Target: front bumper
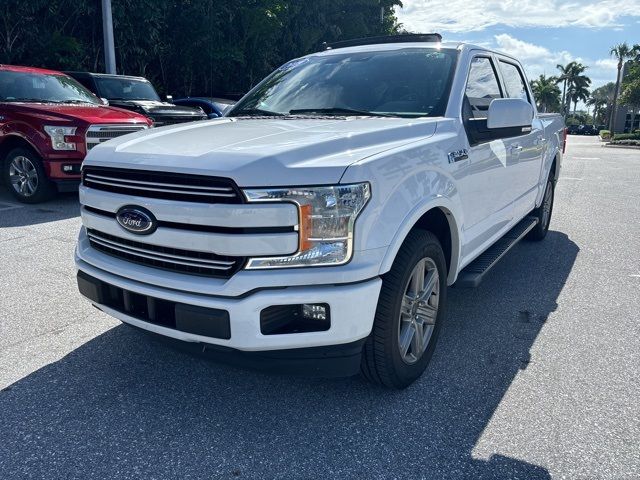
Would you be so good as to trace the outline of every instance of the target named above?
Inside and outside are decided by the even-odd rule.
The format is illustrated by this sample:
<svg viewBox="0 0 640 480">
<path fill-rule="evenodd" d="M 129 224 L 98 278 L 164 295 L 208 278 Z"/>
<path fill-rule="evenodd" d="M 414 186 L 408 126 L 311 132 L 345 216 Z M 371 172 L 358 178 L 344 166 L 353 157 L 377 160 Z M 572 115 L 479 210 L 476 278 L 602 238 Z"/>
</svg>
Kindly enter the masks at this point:
<svg viewBox="0 0 640 480">
<path fill-rule="evenodd" d="M 134 281 L 99 269 L 76 257 L 76 263 L 80 276 L 140 295 L 188 306 L 219 310 L 228 313 L 230 331 L 229 338 L 217 338 L 169 327 L 143 319 L 101 303 L 100 296 L 96 294 L 87 294 L 87 288 L 80 288 L 94 305 L 108 314 L 133 326 L 179 340 L 249 352 L 261 352 L 331 346 L 347 344 L 364 339 L 371 331 L 381 285 L 380 277 L 358 283 L 337 285 L 320 285 L 271 288 L 250 292 L 240 297 L 221 297 L 191 293 Z M 276 305 L 287 305 L 305 303 L 327 303 L 331 312 L 331 322 L 328 330 L 311 332 L 263 335 L 260 329 L 260 314 L 263 309 Z"/>
</svg>

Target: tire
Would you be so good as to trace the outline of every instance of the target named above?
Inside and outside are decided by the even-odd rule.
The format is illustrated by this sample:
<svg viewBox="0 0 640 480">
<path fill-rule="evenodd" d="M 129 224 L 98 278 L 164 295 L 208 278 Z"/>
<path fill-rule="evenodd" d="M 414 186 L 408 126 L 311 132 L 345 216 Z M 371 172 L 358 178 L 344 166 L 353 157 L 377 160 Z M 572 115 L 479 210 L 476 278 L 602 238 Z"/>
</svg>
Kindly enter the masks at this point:
<svg viewBox="0 0 640 480">
<path fill-rule="evenodd" d="M 529 215 L 537 218 L 538 222 L 534 228 L 529 232 L 525 238 L 532 241 L 541 241 L 546 237 L 549 227 L 553 210 L 554 194 L 554 188 L 555 186 L 552 178 L 550 177 L 547 182 L 542 202 L 540 206 L 532 211 L 533 212 Z"/>
<path fill-rule="evenodd" d="M 384 275 L 372 330 L 363 347 L 361 371 L 364 377 L 373 383 L 396 389 L 406 388 L 418 378 L 426 368 L 434 351 L 445 311 L 447 290 L 446 279 L 446 264 L 443 250 L 436 236 L 430 232 L 415 229 L 408 236 L 401 248 L 389 272 Z M 416 272 L 419 262 L 423 262 L 425 273 L 422 279 L 427 282 L 423 292 L 428 292 L 431 283 L 434 290 L 428 296 L 427 305 L 414 301 L 412 306 L 405 300 L 415 295 L 414 281 L 420 274 Z M 407 350 L 403 353 L 400 346 L 406 346 L 412 323 L 419 326 L 421 322 L 424 336 L 415 335 L 419 330 L 415 327 Z M 417 338 L 424 338 L 422 349 L 417 342 Z M 430 277 L 435 270 L 437 278 Z M 418 321 L 420 314 L 422 319 Z"/>
<path fill-rule="evenodd" d="M 2 165 L 2 176 L 7 187 L 11 193 L 18 201 L 31 204 L 43 202 L 52 198 L 56 191 L 54 185 L 48 179 L 40 157 L 31 150 L 26 148 L 19 147 L 11 150 L 6 156 Z"/>
</svg>

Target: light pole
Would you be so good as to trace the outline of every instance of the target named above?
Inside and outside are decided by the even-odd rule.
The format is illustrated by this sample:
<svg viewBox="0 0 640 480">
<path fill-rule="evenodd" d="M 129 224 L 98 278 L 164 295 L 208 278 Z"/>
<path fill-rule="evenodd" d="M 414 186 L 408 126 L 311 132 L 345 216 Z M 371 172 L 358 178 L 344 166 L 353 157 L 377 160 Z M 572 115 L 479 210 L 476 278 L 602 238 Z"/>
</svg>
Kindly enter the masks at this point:
<svg viewBox="0 0 640 480">
<path fill-rule="evenodd" d="M 103 39 L 104 43 L 105 61 L 105 67 L 106 73 L 112 74 L 116 74 L 116 66 L 114 42 L 111 0 L 102 0 Z"/>
</svg>

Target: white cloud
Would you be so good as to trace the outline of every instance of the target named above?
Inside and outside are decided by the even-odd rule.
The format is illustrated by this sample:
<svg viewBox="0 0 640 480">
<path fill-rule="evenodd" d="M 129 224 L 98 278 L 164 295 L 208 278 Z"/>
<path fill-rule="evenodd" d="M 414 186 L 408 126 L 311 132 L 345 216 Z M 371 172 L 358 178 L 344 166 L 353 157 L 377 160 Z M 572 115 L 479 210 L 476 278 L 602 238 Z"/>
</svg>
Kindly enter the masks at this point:
<svg viewBox="0 0 640 480">
<path fill-rule="evenodd" d="M 575 57 L 568 51 L 552 51 L 545 47 L 520 40 L 507 34 L 499 34 L 494 36 L 494 42 L 488 46 L 509 54 L 520 60 L 524 66 L 529 79 L 537 78 L 540 74 L 555 75 L 559 72 L 556 67 L 559 63 L 564 65 L 572 61 L 577 61 L 589 67 L 585 73 L 592 79 L 592 88 L 596 88 L 610 81 L 614 81 L 616 76 L 617 62 L 612 58 L 594 59 Z"/>
<path fill-rule="evenodd" d="M 423 0 L 403 0 L 404 8 L 396 8 L 398 19 L 410 31 L 444 31 L 457 33 L 483 30 L 494 25 L 504 25 L 514 27 L 556 27 L 577 26 L 594 28 L 619 27 L 619 19 L 624 16 L 640 17 L 640 0 Z"/>
</svg>

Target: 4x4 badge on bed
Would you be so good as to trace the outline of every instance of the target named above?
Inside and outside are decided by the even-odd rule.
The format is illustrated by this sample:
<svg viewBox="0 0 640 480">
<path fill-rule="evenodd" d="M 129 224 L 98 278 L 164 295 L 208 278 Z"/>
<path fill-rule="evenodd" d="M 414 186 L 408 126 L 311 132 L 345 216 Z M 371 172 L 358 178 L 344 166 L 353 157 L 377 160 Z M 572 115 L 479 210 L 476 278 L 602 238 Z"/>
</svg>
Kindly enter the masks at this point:
<svg viewBox="0 0 640 480">
<path fill-rule="evenodd" d="M 122 228 L 134 234 L 145 235 L 153 233 L 157 227 L 157 221 L 151 212 L 143 207 L 133 206 L 122 206 L 116 214 L 116 219 Z"/>
</svg>

